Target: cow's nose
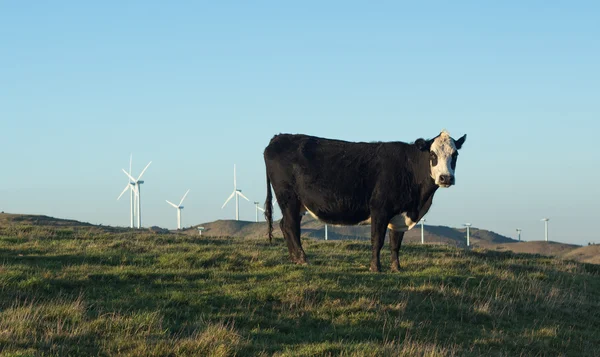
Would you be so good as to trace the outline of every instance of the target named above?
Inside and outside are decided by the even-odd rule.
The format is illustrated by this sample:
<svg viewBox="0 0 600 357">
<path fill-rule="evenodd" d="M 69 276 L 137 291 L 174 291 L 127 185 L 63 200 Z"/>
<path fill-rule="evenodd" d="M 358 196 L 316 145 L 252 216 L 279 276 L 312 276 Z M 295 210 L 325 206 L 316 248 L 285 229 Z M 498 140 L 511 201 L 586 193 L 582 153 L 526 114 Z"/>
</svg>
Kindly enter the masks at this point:
<svg viewBox="0 0 600 357">
<path fill-rule="evenodd" d="M 442 184 L 446 185 L 450 185 L 454 184 L 454 182 L 455 180 L 453 175 L 441 175 L 439 179 L 441 185 Z"/>
</svg>

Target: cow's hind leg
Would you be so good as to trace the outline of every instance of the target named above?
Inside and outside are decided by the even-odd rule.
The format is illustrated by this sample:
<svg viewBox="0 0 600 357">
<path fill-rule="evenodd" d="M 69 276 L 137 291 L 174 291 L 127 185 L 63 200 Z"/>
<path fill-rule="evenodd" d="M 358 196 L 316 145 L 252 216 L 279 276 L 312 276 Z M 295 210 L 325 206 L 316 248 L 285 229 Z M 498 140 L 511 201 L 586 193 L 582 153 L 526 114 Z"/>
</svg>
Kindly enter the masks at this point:
<svg viewBox="0 0 600 357">
<path fill-rule="evenodd" d="M 281 229 L 286 240 L 291 261 L 298 264 L 306 264 L 306 255 L 301 245 L 300 234 L 300 226 L 301 220 L 299 202 L 294 200 L 286 202 L 285 208 L 282 211 L 283 217 L 280 224 Z"/>
<path fill-rule="evenodd" d="M 375 272 L 381 272 L 380 253 L 381 249 L 384 245 L 385 235 L 387 228 L 387 221 L 379 219 L 380 220 L 372 220 L 371 229 L 372 255 L 370 266 L 370 271 Z"/>
<path fill-rule="evenodd" d="M 390 239 L 391 257 L 391 270 L 396 272 L 400 270 L 399 263 L 399 252 L 405 231 L 396 231 L 390 229 L 389 234 Z"/>
</svg>

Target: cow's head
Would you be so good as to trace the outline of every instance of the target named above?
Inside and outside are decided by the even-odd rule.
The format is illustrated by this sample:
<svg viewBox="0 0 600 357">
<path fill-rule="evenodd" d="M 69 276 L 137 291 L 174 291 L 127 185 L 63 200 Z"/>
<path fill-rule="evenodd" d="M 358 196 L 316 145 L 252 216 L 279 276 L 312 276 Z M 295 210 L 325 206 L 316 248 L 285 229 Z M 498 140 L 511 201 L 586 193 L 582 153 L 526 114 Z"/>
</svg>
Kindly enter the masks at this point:
<svg viewBox="0 0 600 357">
<path fill-rule="evenodd" d="M 454 140 L 447 131 L 442 131 L 438 136 L 430 140 L 419 139 L 414 143 L 420 150 L 429 152 L 429 157 L 430 173 L 437 186 L 444 187 L 449 187 L 455 184 L 455 171 L 458 154 L 458 150 L 462 147 L 466 139 L 466 134 L 457 140 Z"/>
</svg>

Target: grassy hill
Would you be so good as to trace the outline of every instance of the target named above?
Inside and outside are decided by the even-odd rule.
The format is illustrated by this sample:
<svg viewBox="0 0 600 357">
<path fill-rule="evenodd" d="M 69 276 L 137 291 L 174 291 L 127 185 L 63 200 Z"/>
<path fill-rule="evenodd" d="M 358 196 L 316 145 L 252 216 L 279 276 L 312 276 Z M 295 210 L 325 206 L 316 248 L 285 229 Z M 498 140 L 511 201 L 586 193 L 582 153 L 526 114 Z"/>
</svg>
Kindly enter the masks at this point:
<svg viewBox="0 0 600 357">
<path fill-rule="evenodd" d="M 205 230 L 203 234 L 211 236 L 234 236 L 242 238 L 267 238 L 267 227 L 266 222 L 254 222 L 226 220 L 217 220 L 219 221 L 205 223 L 198 226 L 204 226 Z M 444 244 L 462 247 L 466 246 L 466 233 L 464 229 L 457 229 L 449 227 L 425 225 L 424 230 L 425 242 L 433 244 Z M 370 240 L 371 226 L 336 226 L 328 225 L 328 236 L 329 240 L 350 239 Z M 471 235 L 473 245 L 517 242 L 517 241 L 486 230 L 471 228 Z M 301 236 L 309 238 L 324 239 L 324 224 L 308 215 L 303 218 L 301 226 Z M 416 243 L 421 241 L 420 227 L 418 226 L 405 234 L 404 243 Z M 275 221 L 274 226 L 274 236 L 283 237 L 279 227 L 279 221 Z M 187 234 L 197 235 L 196 226 L 186 230 Z"/>
<path fill-rule="evenodd" d="M 586 246 L 577 248 L 569 251 L 562 254 L 561 257 L 565 259 L 569 259 L 587 263 L 600 264 L 600 245 L 592 245 L 590 246 Z"/>
<path fill-rule="evenodd" d="M 533 355 L 595 356 L 600 348 L 597 332 L 600 328 L 600 266 L 508 252 L 469 250 L 439 245 L 408 245 L 401 250 L 401 273 L 390 273 L 388 247 L 383 252 L 384 273 L 368 273 L 370 243 L 363 241 L 329 241 L 304 239 L 310 266 L 290 265 L 282 238 L 269 245 L 264 239 L 204 237 L 143 231 L 110 232 L 95 227 L 46 225 L 0 219 L 0 356 L 247 356 L 300 356 L 331 355 L 362 356 L 504 356 Z"/>
</svg>

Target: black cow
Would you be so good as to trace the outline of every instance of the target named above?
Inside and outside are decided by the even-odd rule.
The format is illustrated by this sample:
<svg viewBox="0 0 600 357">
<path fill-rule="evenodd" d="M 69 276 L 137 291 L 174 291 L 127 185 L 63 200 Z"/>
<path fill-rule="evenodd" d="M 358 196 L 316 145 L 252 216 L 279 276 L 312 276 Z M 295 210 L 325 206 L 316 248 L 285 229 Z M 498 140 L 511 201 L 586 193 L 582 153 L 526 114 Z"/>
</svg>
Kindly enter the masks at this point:
<svg viewBox="0 0 600 357">
<path fill-rule="evenodd" d="M 429 211 L 434 194 L 439 187 L 449 187 L 455 183 L 454 173 L 458 152 L 466 139 L 466 134 L 458 140 L 453 139 L 445 130 L 432 140 L 417 139 L 413 144 L 401 142 L 349 142 L 304 135 L 281 134 L 273 137 L 264 152 L 267 178 L 267 196 L 265 206 L 265 214 L 269 228 L 269 240 L 272 241 L 272 186 L 283 215 L 280 225 L 287 244 L 291 261 L 301 264 L 306 263 L 306 256 L 300 241 L 300 224 L 303 214 L 308 212 L 316 218 L 329 224 L 346 225 L 371 224 L 372 256 L 370 266 L 370 271 L 381 271 L 380 251 L 384 243 L 386 228 L 390 228 L 390 241 L 392 256 L 392 270 L 399 270 L 398 254 L 405 231 L 413 227 Z"/>
</svg>

